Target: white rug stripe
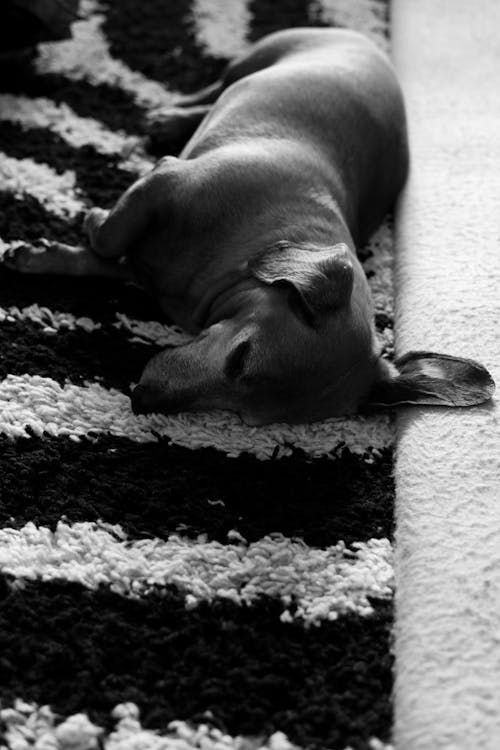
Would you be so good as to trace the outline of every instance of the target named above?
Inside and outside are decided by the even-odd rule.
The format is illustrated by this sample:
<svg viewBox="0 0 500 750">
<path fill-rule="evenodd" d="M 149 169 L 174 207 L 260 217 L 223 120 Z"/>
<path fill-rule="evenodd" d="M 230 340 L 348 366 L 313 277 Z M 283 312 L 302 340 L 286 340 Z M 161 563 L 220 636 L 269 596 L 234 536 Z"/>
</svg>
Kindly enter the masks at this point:
<svg viewBox="0 0 500 750">
<path fill-rule="evenodd" d="M 0 190 L 11 192 L 16 198 L 22 198 L 27 195 L 34 197 L 50 212 L 62 218 L 72 218 L 80 212 L 86 210 L 86 206 L 83 195 L 76 186 L 76 175 L 71 169 L 60 174 L 44 163 L 38 163 L 29 158 L 19 159 L 7 156 L 0 151 Z"/>
<path fill-rule="evenodd" d="M 468 0 L 396 0 L 393 4 L 395 62 L 406 94 L 411 128 L 412 174 L 400 211 L 397 231 L 396 308 L 397 352 L 423 348 L 476 358 L 484 363 L 500 385 L 500 89 L 499 2 L 485 0 L 473 11 Z M 396 470 L 397 492 L 397 553 L 396 702 L 395 745 L 406 750 L 496 750 L 500 745 L 500 501 L 500 412 L 498 398 L 481 408 L 458 410 L 409 410 L 401 416 Z"/>
<path fill-rule="evenodd" d="M 0 570 L 19 579 L 62 580 L 78 583 L 90 589 L 105 585 L 118 594 L 135 597 L 146 596 L 153 588 L 174 585 L 185 597 L 186 606 L 190 609 L 205 601 L 211 602 L 218 598 L 229 599 L 238 604 L 251 604 L 263 595 L 281 599 L 286 607 L 294 600 L 298 608 L 293 614 L 286 608 L 281 617 L 282 622 L 302 621 L 307 625 L 318 624 L 323 620 L 334 620 L 346 613 L 367 616 L 374 612 L 368 597 L 384 600 L 392 599 L 393 586 L 392 547 L 387 538 L 355 543 L 348 549 L 342 541 L 325 549 L 312 548 L 299 539 L 290 539 L 276 533 L 250 544 L 235 531 L 228 533 L 229 544 L 206 540 L 206 534 L 193 541 L 173 533 L 166 541 L 156 539 L 130 540 L 119 525 L 83 522 L 70 525 L 60 521 L 55 531 L 28 522 L 22 529 L 0 528 Z"/>
<path fill-rule="evenodd" d="M 67 436 L 76 441 L 89 433 L 108 434 L 140 442 L 152 442 L 163 436 L 172 443 L 189 448 L 213 447 L 233 457 L 245 452 L 251 453 L 260 459 L 290 455 L 293 447 L 303 449 L 310 457 L 321 457 L 343 446 L 364 457 L 365 462 L 372 463 L 380 450 L 392 444 L 394 437 L 394 424 L 388 415 L 379 415 L 371 417 L 335 418 L 308 425 L 275 424 L 262 427 L 248 427 L 233 413 L 222 411 L 190 413 L 168 416 L 159 415 L 135 416 L 131 411 L 129 397 L 114 389 L 107 389 L 95 382 L 80 387 L 67 382 L 63 387 L 51 378 L 27 375 L 20 376 L 8 375 L 0 384 L 0 432 L 13 439 L 27 436 L 26 428 L 30 427 L 39 437 L 45 432 L 53 436 Z"/>
<path fill-rule="evenodd" d="M 47 307 L 36 305 L 32 305 L 20 308 L 14 305 L 11 307 L 0 307 L 0 323 L 6 322 L 13 323 L 17 321 L 29 321 L 42 327 L 42 333 L 51 334 L 57 333 L 60 330 L 65 330 L 74 331 L 80 328 L 88 333 L 99 330 L 102 326 L 101 323 L 94 323 L 94 321 L 84 316 L 76 317 L 70 313 L 53 312 Z"/>
<path fill-rule="evenodd" d="M 65 103 L 57 103 L 50 99 L 42 97 L 32 98 L 22 95 L 0 94 L 0 120 L 19 124 L 23 129 L 44 128 L 59 136 L 69 145 L 76 149 L 86 146 L 92 146 L 100 153 L 106 155 L 115 155 L 121 157 L 119 166 L 133 173 L 144 174 L 150 170 L 155 162 L 145 154 L 140 137 L 130 136 L 120 131 L 111 131 L 98 121 L 92 118 L 80 117 Z"/>
<path fill-rule="evenodd" d="M 53 335 L 62 330 L 82 330 L 89 332 L 102 329 L 102 323 L 94 321 L 85 315 L 77 317 L 69 313 L 62 313 L 37 304 L 33 304 L 22 308 L 11 306 L 6 308 L 0 307 L 0 323 L 20 321 L 29 321 L 40 326 L 43 334 Z M 129 334 L 127 339 L 132 343 L 140 343 L 146 345 L 167 346 L 174 346 L 189 342 L 194 337 L 176 326 L 169 326 L 158 321 L 143 321 L 131 318 L 121 313 L 116 313 L 117 322 L 111 324 L 116 328 Z M 389 355 L 393 354 L 393 328 L 387 327 L 382 332 L 378 332 L 378 337 L 385 354 Z M 2 253 L 2 244 L 6 247 L 8 243 L 2 243 L 0 238 L 0 257 Z"/>
<path fill-rule="evenodd" d="M 365 268 L 370 277 L 369 281 L 376 313 L 383 313 L 392 319 L 394 314 L 393 307 L 393 283 L 392 276 L 393 254 L 393 232 L 386 222 L 373 236 L 367 246 L 374 254 L 365 262 Z M 101 323 L 86 317 L 76 318 L 68 313 L 60 313 L 35 304 L 22 308 L 15 306 L 0 309 L 0 322 L 26 319 L 41 325 L 47 333 L 53 333 L 61 328 L 70 329 L 80 327 L 90 331 L 101 327 Z M 116 313 L 117 321 L 115 325 L 128 331 L 137 341 L 159 345 L 172 345 L 183 343 L 194 338 L 176 326 L 168 326 L 157 321 L 143 321 L 132 319 L 121 313 Z M 386 354 L 391 354 L 393 349 L 393 329 L 389 327 L 379 333 L 379 338 Z M 0 257 L 8 248 L 25 243 L 21 240 L 4 242 L 0 239 Z"/>
<path fill-rule="evenodd" d="M 394 241 L 393 230 L 386 220 L 373 235 L 367 244 L 367 249 L 373 254 L 364 262 L 364 268 L 369 277 L 368 282 L 370 287 L 376 313 L 385 313 L 388 317 L 392 318 L 394 314 L 393 303 L 393 271 Z"/>
<path fill-rule="evenodd" d="M 38 750 L 95 750 L 99 747 L 110 750 L 301 750 L 288 740 L 285 734 L 279 731 L 268 737 L 252 738 L 240 736 L 233 737 L 207 724 L 192 725 L 180 720 L 174 720 L 155 730 L 143 729 L 140 719 L 140 711 L 136 704 L 130 702 L 117 705 L 110 713 L 116 725 L 109 734 L 102 728 L 90 721 L 84 712 L 64 718 L 53 712 L 49 705 L 38 706 L 37 704 L 17 699 L 12 707 L 0 709 L 0 719 L 6 728 L 4 741 L 8 750 L 25 750 L 32 747 Z M 372 738 L 368 743 L 369 750 L 393 750 L 392 746 Z"/>
<path fill-rule="evenodd" d="M 76 330 L 80 329 L 90 332 L 101 329 L 102 325 L 85 316 L 77 317 L 69 313 L 54 312 L 47 307 L 36 304 L 21 308 L 14 306 L 6 308 L 0 307 L 0 323 L 22 321 L 27 321 L 35 323 L 42 328 L 42 333 L 52 335 L 56 333 L 60 330 Z M 0 239 L 0 253 L 2 243 Z"/>
<path fill-rule="evenodd" d="M 117 322 L 113 324 L 116 328 L 126 330 L 131 336 L 131 341 L 150 345 L 154 344 L 158 346 L 177 346 L 188 342 L 192 340 L 193 336 L 187 333 L 177 326 L 173 325 L 170 326 L 156 321 L 143 321 L 131 318 L 121 313 L 116 313 Z"/>
<path fill-rule="evenodd" d="M 198 43 L 203 47 L 208 54 L 215 57 L 232 58 L 242 54 L 249 46 L 247 35 L 251 20 L 251 16 L 248 8 L 249 0 L 208 0 L 192 0 L 191 14 Z"/>
<path fill-rule="evenodd" d="M 35 303 L 21 308 L 17 306 L 0 307 L 0 324 L 4 322 L 29 321 L 40 326 L 44 334 L 52 335 L 61 330 L 75 330 L 80 329 L 91 332 L 102 328 L 102 323 L 94 321 L 86 316 L 75 316 L 70 313 L 61 313 Z M 113 323 L 113 326 L 130 334 L 129 341 L 148 345 L 167 346 L 173 346 L 185 343 L 192 340 L 192 336 L 176 326 L 169 326 L 158 321 L 143 321 L 131 318 L 121 313 L 116 313 L 117 322 Z M 379 336 L 385 351 L 391 353 L 393 348 L 393 332 L 391 328 L 386 328 Z M 2 242 L 0 238 L 0 256 L 2 251 Z"/>
<path fill-rule="evenodd" d="M 276 731 L 269 739 L 261 738 L 232 737 L 207 724 L 195 726 L 179 720 L 175 720 L 156 730 L 143 729 L 138 708 L 134 703 L 118 704 L 110 714 L 115 721 L 115 729 L 108 734 L 105 730 L 92 722 L 85 713 L 74 714 L 60 721 L 60 716 L 54 713 L 48 705 L 40 706 L 17 699 L 13 707 L 0 709 L 0 719 L 6 727 L 4 742 L 9 750 L 26 750 L 31 747 L 41 750 L 95 750 L 100 747 L 106 750 L 191 750 L 203 748 L 203 750 L 300 750 L 289 742 L 285 734 Z"/>
<path fill-rule="evenodd" d="M 77 316 L 66 312 L 52 311 L 49 307 L 34 304 L 20 308 L 16 306 L 0 307 L 0 323 L 19 322 L 29 321 L 40 326 L 44 334 L 53 335 L 62 330 L 81 330 L 90 333 L 103 327 L 102 322 L 97 322 L 86 316 Z M 126 315 L 118 312 L 114 314 L 117 320 L 112 326 L 127 333 L 130 341 L 147 345 L 170 346 L 179 345 L 191 340 L 192 336 L 186 333 L 176 326 L 169 326 L 156 321 L 143 321 L 130 318 Z M 2 243 L 0 239 L 0 257 L 2 252 Z"/>
<path fill-rule="evenodd" d="M 388 27 L 387 20 L 387 4 L 382 0 L 359 0 L 355 2 L 351 0 L 315 0 L 312 6 L 316 17 L 319 10 L 319 16 L 322 21 L 330 25 L 348 28 L 361 32 L 373 39 L 379 46 L 387 51 L 389 47 L 389 42 L 386 35 Z"/>
<path fill-rule="evenodd" d="M 364 270 L 367 275 L 376 314 L 384 314 L 392 321 L 394 317 L 393 300 L 394 293 L 393 286 L 393 274 L 394 240 L 393 231 L 387 220 L 375 233 L 367 244 L 367 249 L 373 254 L 364 262 Z M 376 333 L 385 356 L 392 356 L 394 348 L 394 336 L 392 327 L 388 326 L 383 330 Z"/>
<path fill-rule="evenodd" d="M 147 109 L 162 106 L 171 106 L 179 95 L 167 90 L 162 84 L 148 78 L 139 72 L 131 70 L 124 62 L 111 56 L 106 38 L 101 28 L 105 17 L 100 11 L 99 3 L 93 0 L 86 0 L 80 4 L 87 17 L 72 24 L 72 38 L 64 41 L 39 44 L 36 68 L 40 74 L 61 74 L 72 80 L 84 80 L 92 84 L 105 84 L 122 89 L 133 96 L 137 104 Z"/>
</svg>

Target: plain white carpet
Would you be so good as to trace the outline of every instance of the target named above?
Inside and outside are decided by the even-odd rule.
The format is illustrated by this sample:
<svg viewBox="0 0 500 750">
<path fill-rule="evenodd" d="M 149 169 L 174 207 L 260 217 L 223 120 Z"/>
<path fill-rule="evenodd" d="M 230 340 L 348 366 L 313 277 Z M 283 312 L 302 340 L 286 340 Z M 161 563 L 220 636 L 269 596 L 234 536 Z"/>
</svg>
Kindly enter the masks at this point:
<svg viewBox="0 0 500 750">
<path fill-rule="evenodd" d="M 476 358 L 489 368 L 498 385 L 500 376 L 500 6 L 497 0 L 483 0 L 478 5 L 462 0 L 394 0 L 393 5 L 393 57 L 407 98 L 412 152 L 412 174 L 400 207 L 397 228 L 396 297 L 396 351 L 400 355 L 411 349 L 426 349 Z M 397 489 L 397 610 L 396 651 L 397 664 L 395 745 L 400 750 L 496 750 L 500 745 L 500 429 L 498 399 L 484 406 L 467 410 L 408 409 L 400 416 L 396 471 Z"/>
</svg>

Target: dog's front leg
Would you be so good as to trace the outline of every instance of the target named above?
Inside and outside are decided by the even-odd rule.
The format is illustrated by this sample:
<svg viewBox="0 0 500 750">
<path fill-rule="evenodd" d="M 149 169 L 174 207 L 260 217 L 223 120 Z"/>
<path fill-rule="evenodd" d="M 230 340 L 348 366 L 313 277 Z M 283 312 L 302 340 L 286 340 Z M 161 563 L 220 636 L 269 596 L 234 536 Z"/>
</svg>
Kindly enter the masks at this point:
<svg viewBox="0 0 500 750">
<path fill-rule="evenodd" d="M 43 239 L 35 244 L 17 244 L 7 249 L 1 257 L 1 262 L 6 268 L 23 273 L 38 274 L 52 274 L 72 276 L 97 276 L 127 280 L 133 280 L 134 276 L 124 258 L 108 260 L 100 257 L 87 247 L 81 246 L 72 246 L 57 242 L 51 242 Z"/>
</svg>

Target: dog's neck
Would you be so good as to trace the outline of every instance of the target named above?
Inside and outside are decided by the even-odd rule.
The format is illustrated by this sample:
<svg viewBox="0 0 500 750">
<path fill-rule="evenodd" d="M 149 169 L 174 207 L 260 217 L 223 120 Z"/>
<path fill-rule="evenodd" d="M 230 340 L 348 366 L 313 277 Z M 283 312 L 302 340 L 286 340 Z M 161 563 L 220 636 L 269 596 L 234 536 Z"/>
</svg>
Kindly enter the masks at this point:
<svg viewBox="0 0 500 750">
<path fill-rule="evenodd" d="M 229 301 L 234 299 L 243 292 L 261 294 L 264 285 L 253 276 L 248 267 L 250 260 L 281 241 L 285 241 L 298 247 L 314 245 L 327 249 L 339 243 L 345 243 L 356 257 L 356 251 L 353 239 L 341 209 L 326 188 L 313 188 L 308 186 L 300 194 L 299 206 L 294 190 L 289 196 L 282 197 L 282 201 L 276 206 L 270 202 L 268 207 L 257 215 L 250 215 L 236 227 L 228 230 L 228 235 L 224 241 L 229 249 L 223 254 L 227 261 L 225 267 L 214 267 L 208 260 L 203 273 L 197 274 L 190 289 L 193 311 L 190 316 L 194 330 L 200 331 L 217 321 L 223 313 L 227 313 Z"/>
<path fill-rule="evenodd" d="M 234 298 L 243 291 L 247 291 L 257 286 L 258 282 L 250 276 L 248 272 L 245 268 L 241 267 L 230 271 L 220 277 L 202 296 L 193 313 L 193 321 L 196 327 L 200 331 L 218 321 L 223 313 L 224 307 L 230 299 Z"/>
</svg>

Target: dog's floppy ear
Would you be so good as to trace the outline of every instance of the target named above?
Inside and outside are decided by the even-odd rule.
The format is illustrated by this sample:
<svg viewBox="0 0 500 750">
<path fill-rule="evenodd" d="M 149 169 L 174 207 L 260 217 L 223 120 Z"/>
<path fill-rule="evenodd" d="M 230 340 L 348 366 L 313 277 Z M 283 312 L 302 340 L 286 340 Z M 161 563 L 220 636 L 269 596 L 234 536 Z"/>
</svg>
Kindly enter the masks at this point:
<svg viewBox="0 0 500 750">
<path fill-rule="evenodd" d="M 352 291 L 354 273 L 347 246 L 341 243 L 329 248 L 319 248 L 313 245 L 295 245 L 284 240 L 275 244 L 268 250 L 249 260 L 249 269 L 256 278 L 267 284 L 285 285 L 294 290 L 296 298 L 300 303 L 309 322 L 313 324 L 319 314 L 343 307 L 349 302 Z"/>
<path fill-rule="evenodd" d="M 369 406 L 394 406 L 404 404 L 435 405 L 459 407 L 476 405 L 489 400 L 495 392 L 495 384 L 489 372 L 481 365 L 473 360 L 428 352 L 414 350 L 395 361 L 394 367 L 380 360 L 378 376 L 369 398 Z"/>
</svg>

